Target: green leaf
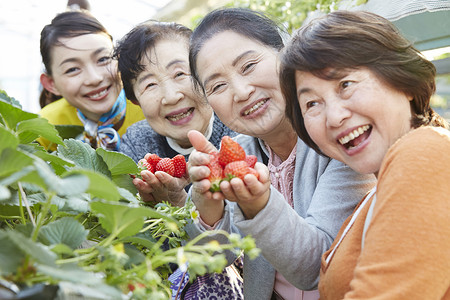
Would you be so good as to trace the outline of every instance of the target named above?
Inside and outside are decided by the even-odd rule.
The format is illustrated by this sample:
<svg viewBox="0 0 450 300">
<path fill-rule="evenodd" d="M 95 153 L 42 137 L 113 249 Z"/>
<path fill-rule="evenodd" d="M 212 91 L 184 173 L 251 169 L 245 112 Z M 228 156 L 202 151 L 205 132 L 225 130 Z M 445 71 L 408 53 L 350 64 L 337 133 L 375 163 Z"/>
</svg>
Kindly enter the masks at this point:
<svg viewBox="0 0 450 300">
<path fill-rule="evenodd" d="M 0 201 L 8 200 L 11 196 L 11 193 L 7 187 L 3 185 L 0 185 Z"/>
<path fill-rule="evenodd" d="M 0 101 L 2 101 L 11 104 L 11 105 L 20 109 L 22 109 L 22 107 L 19 101 L 18 101 L 13 97 L 8 96 L 8 95 L 6 92 L 6 91 L 0 89 Z"/>
<path fill-rule="evenodd" d="M 52 244 L 64 244 L 74 249 L 80 246 L 86 238 L 88 234 L 88 230 L 85 229 L 82 224 L 70 217 L 64 217 L 64 218 L 57 220 L 46 225 L 42 227 L 40 233 Z"/>
<path fill-rule="evenodd" d="M 35 167 L 40 177 L 45 182 L 45 186 L 43 186 L 46 190 L 55 192 L 59 195 L 67 196 L 80 194 L 88 190 L 88 188 L 91 184 L 88 178 L 82 174 L 68 174 L 62 178 L 56 175 L 50 167 L 45 162 L 40 159 L 36 158 L 34 162 Z"/>
<path fill-rule="evenodd" d="M 175 220 L 165 215 L 161 214 L 150 208 L 144 207 L 130 207 L 126 205 L 118 203 L 92 202 L 91 205 L 91 210 L 96 213 L 103 228 L 110 233 L 122 238 L 123 237 L 133 236 L 143 228 L 144 220 L 146 218 L 160 218 L 177 223 Z"/>
<path fill-rule="evenodd" d="M 35 118 L 19 122 L 17 126 L 17 131 L 19 134 L 20 139 L 21 137 L 21 142 L 25 144 L 33 141 L 40 136 L 54 143 L 63 144 L 63 141 L 59 135 L 57 130 L 55 129 L 54 125 L 50 124 L 47 119 L 43 118 Z"/>
<path fill-rule="evenodd" d="M 126 243 L 130 243 L 136 245 L 140 245 L 145 247 L 148 249 L 152 249 L 154 245 L 155 245 L 157 241 L 152 236 L 148 236 L 143 233 L 139 233 L 133 236 L 122 238 L 122 242 Z"/>
<path fill-rule="evenodd" d="M 113 201 L 118 201 L 121 197 L 117 187 L 110 179 L 101 173 L 97 173 L 91 170 L 83 169 L 73 169 L 64 174 L 64 176 L 80 174 L 86 176 L 89 180 L 89 186 L 86 191 L 88 193 L 95 197 L 102 199 Z"/>
<path fill-rule="evenodd" d="M 118 187 L 123 188 L 129 191 L 132 195 L 136 195 L 138 192 L 135 186 L 132 181 L 132 179 L 129 174 L 122 174 L 118 175 L 112 176 L 112 180 Z"/>
<path fill-rule="evenodd" d="M 7 148 L 11 148 L 15 149 L 19 143 L 19 140 L 12 132 L 5 128 L 0 126 L 0 153 L 3 149 Z"/>
<path fill-rule="evenodd" d="M 16 272 L 22 261 L 24 257 L 23 253 L 18 246 L 13 243 L 5 231 L 0 231 L 0 275 L 9 275 Z"/>
<path fill-rule="evenodd" d="M 81 141 L 72 139 L 64 140 L 65 147 L 59 145 L 57 149 L 58 149 L 58 156 L 63 158 L 74 162 L 78 166 L 82 168 L 94 171 L 106 175 L 107 177 L 111 177 L 111 173 L 109 170 L 107 165 L 91 146 Z"/>
<path fill-rule="evenodd" d="M 139 202 L 135 195 L 131 193 L 131 192 L 126 189 L 122 188 L 119 187 L 118 190 L 121 196 L 121 198 L 126 200 L 130 202 L 131 203 L 139 204 Z"/>
<path fill-rule="evenodd" d="M 6 233 L 9 239 L 23 252 L 27 254 L 35 260 L 43 264 L 51 266 L 55 266 L 56 255 L 46 246 L 42 244 L 37 242 L 33 242 L 33 241 L 17 231 L 7 231 Z"/>
<path fill-rule="evenodd" d="M 132 158 L 122 153 L 111 151 L 106 150 L 101 148 L 96 149 L 97 154 L 101 156 L 104 161 L 107 165 L 110 171 L 112 176 L 116 175 L 125 174 L 133 174 L 138 173 L 138 168 L 136 164 L 132 159 Z"/>
<path fill-rule="evenodd" d="M 7 148 L 1 152 L 0 159 L 0 166 L 1 164 L 0 173 L 0 177 L 7 176 L 24 168 L 32 164 L 34 160 L 28 156 L 24 153 L 15 149 Z"/>
<path fill-rule="evenodd" d="M 15 130 L 16 128 L 17 123 L 27 120 L 40 117 L 36 114 L 27 112 L 22 110 L 22 109 L 12 106 L 12 105 L 2 101 L 0 101 L 0 114 L 5 122 L 5 126 L 12 130 Z"/>
<path fill-rule="evenodd" d="M 42 273 L 52 277 L 52 278 L 60 280 L 69 281 L 82 284 L 93 285 L 101 284 L 102 282 L 101 278 L 94 273 L 85 271 L 81 269 L 74 265 L 63 267 L 57 267 L 45 265 L 37 265 L 37 270 Z"/>
<path fill-rule="evenodd" d="M 66 139 L 75 138 L 82 133 L 83 133 L 84 129 L 84 127 L 79 125 L 55 125 L 55 127 L 62 139 Z"/>
</svg>

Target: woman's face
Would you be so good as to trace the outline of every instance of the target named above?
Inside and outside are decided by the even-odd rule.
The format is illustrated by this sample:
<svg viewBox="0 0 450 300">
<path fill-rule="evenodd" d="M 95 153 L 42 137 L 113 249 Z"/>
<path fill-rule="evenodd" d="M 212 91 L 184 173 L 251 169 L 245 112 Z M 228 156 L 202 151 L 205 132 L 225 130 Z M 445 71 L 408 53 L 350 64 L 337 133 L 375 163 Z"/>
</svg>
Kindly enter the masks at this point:
<svg viewBox="0 0 450 300">
<path fill-rule="evenodd" d="M 304 121 L 305 127 L 312 139 L 326 155 L 341 161 L 348 165 L 357 172 L 365 174 L 373 173 L 377 174 L 383 159 L 388 150 L 397 140 L 411 129 L 411 121 L 410 97 L 382 82 L 373 72 L 366 68 L 359 68 L 346 71 L 341 79 L 333 80 L 325 80 L 306 72 L 296 71 L 296 79 L 297 94 Z"/>
<path fill-rule="evenodd" d="M 258 137 L 263 137 L 280 129 L 285 120 L 285 102 L 280 90 L 277 68 L 277 51 L 254 40 L 231 31 L 223 31 L 205 42 L 199 52 L 196 64 L 201 85 L 204 87 L 208 101 L 223 123 L 232 129 L 238 132 Z"/>
<path fill-rule="evenodd" d="M 103 33 L 97 34 L 87 34 L 76 37 L 60 39 L 62 45 L 53 47 L 51 67 L 52 74 L 49 79 L 50 83 L 50 92 L 63 97 L 73 106 L 80 110 L 89 119 L 97 121 L 101 115 L 109 111 L 114 104 L 120 92 L 121 88 L 117 75 L 117 63 L 111 59 L 113 48 L 112 42 L 109 36 Z"/>
<path fill-rule="evenodd" d="M 194 129 L 205 133 L 208 127 L 213 111 L 202 96 L 194 91 L 191 78 L 188 57 L 188 41 L 171 39 L 160 41 L 148 52 L 149 56 L 144 57 L 142 63 L 145 67 L 145 71 L 141 72 L 133 83 L 133 90 L 147 120 L 151 127 L 160 134 L 176 140 L 178 144 L 184 147 L 190 147 L 191 145 L 187 137 L 187 131 Z"/>
</svg>

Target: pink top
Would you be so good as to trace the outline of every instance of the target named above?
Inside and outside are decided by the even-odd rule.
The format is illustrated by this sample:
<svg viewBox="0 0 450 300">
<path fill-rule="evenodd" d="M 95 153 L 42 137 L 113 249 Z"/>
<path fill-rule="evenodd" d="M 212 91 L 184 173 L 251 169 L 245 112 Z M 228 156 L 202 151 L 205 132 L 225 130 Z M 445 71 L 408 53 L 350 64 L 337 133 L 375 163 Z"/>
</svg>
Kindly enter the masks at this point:
<svg viewBox="0 0 450 300">
<path fill-rule="evenodd" d="M 296 145 L 287 159 L 283 162 L 268 146 L 269 152 L 269 157 L 268 166 L 271 182 L 271 183 L 284 197 L 291 207 L 293 207 L 293 182 L 295 169 Z M 280 296 L 287 300 L 315 300 L 319 299 L 319 294 L 318 290 L 312 291 L 303 291 L 298 289 L 288 282 L 281 273 L 277 272 L 275 274 L 275 281 L 274 288 Z"/>
</svg>

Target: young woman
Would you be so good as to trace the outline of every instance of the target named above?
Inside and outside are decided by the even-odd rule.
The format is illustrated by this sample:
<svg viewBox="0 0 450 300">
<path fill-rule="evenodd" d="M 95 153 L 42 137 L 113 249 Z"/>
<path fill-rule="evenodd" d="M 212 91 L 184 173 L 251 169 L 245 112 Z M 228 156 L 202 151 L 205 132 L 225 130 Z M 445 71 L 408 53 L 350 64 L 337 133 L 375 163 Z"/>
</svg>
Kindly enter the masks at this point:
<svg viewBox="0 0 450 300">
<path fill-rule="evenodd" d="M 42 84 L 47 94 L 54 99 L 61 98 L 47 105 L 40 111 L 40 115 L 55 125 L 84 125 L 84 133 L 80 138 L 95 148 L 100 147 L 110 150 L 117 150 L 120 143 L 120 136 L 125 133 L 128 126 L 144 118 L 141 109 L 126 99 L 117 72 L 117 64 L 112 59 L 113 45 L 112 38 L 100 22 L 87 12 L 83 11 L 68 11 L 57 15 L 50 24 L 46 25 L 41 32 L 40 49 L 45 71 L 40 78 Z M 49 142 L 41 139 L 40 142 L 51 149 L 55 149 Z"/>
<path fill-rule="evenodd" d="M 375 189 L 363 199 L 353 214 L 343 225 L 333 245 L 323 256 L 319 287 L 321 299 L 450 299 L 450 224 L 448 220 L 450 213 L 450 155 L 450 136 L 447 122 L 430 108 L 430 98 L 435 90 L 435 67 L 420 54 L 389 21 L 372 13 L 337 11 L 314 21 L 297 32 L 282 54 L 280 79 L 284 96 L 288 99 L 287 114 L 300 137 L 316 151 L 343 162 L 359 173 L 376 175 L 379 180 Z"/>
<path fill-rule="evenodd" d="M 190 64 L 193 75 L 219 118 L 232 129 L 243 134 L 235 139 L 243 146 L 247 154 L 255 154 L 261 162 L 265 162 L 269 169 L 260 163 L 255 166 L 260 174 L 258 181 L 254 175 L 247 175 L 244 181 L 237 178 L 221 183 L 221 193 L 209 193 L 209 169 L 206 165 L 209 161 L 208 153 L 215 148 L 194 130 L 188 134 L 196 150 L 189 158 L 189 173 L 193 182 L 191 197 L 201 215 L 201 224 L 192 229 L 191 236 L 212 228 L 238 232 L 244 235 L 251 235 L 262 252 L 261 256 L 253 261 L 244 255 L 244 299 L 318 299 L 318 291 L 311 291 L 317 287 L 321 256 L 329 247 L 342 223 L 351 212 L 358 201 L 374 184 L 374 176 L 358 175 L 342 163 L 320 155 L 300 141 L 285 114 L 286 102 L 281 93 L 278 77 L 278 53 L 283 47 L 283 40 L 279 29 L 275 23 L 260 13 L 244 9 L 219 9 L 208 14 L 194 31 L 190 48 Z"/>
</svg>

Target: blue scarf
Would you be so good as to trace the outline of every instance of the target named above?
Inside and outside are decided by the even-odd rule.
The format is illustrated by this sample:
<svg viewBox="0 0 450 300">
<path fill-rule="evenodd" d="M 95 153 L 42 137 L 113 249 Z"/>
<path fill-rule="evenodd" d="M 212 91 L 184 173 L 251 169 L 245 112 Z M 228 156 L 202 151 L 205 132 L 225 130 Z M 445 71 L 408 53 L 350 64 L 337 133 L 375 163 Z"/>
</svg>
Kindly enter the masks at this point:
<svg viewBox="0 0 450 300">
<path fill-rule="evenodd" d="M 84 132 L 77 138 L 91 145 L 94 149 L 100 147 L 107 150 L 114 151 L 118 151 L 120 143 L 120 136 L 114 127 L 114 126 L 122 121 L 125 116 L 126 108 L 126 99 L 124 91 L 122 89 L 114 105 L 110 111 L 102 115 L 99 121 L 95 122 L 86 118 L 80 110 L 77 110 L 77 115 L 84 125 Z"/>
</svg>

